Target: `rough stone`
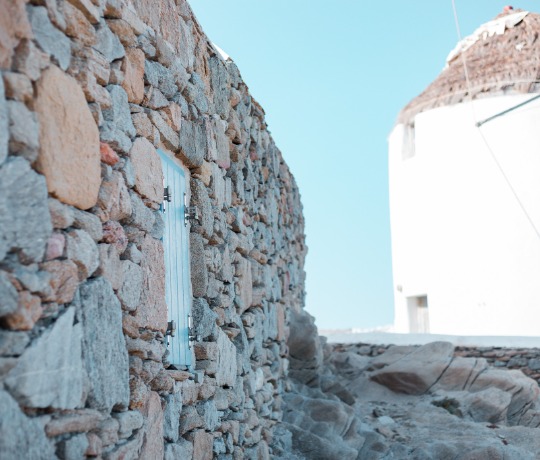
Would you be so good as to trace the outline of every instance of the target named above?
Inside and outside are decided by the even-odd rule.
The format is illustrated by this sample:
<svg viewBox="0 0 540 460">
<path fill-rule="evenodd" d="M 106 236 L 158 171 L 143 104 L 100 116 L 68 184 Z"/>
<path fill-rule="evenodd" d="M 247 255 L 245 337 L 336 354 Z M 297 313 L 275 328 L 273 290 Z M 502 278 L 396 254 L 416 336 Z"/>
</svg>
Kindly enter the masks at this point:
<svg viewBox="0 0 540 460">
<path fill-rule="evenodd" d="M 208 285 L 208 273 L 205 261 L 203 238 L 199 235 L 191 232 L 190 237 L 191 267 L 191 278 L 193 294 L 194 297 L 203 297 L 206 293 Z"/>
<path fill-rule="evenodd" d="M 164 455 L 163 432 L 163 413 L 159 396 L 156 392 L 151 392 L 147 402 L 141 411 L 146 419 L 146 423 L 145 430 L 140 458 L 152 458 L 161 459 Z"/>
<path fill-rule="evenodd" d="M 93 48 L 103 54 L 109 62 L 119 59 L 125 56 L 125 49 L 117 36 L 113 33 L 105 22 L 100 24 L 97 30 L 96 42 L 93 46 Z"/>
<path fill-rule="evenodd" d="M 80 87 L 74 79 L 66 75 L 55 66 L 51 66 L 43 74 L 38 83 L 36 107 L 40 122 L 40 152 L 36 168 L 45 175 L 49 192 L 61 201 L 85 210 L 95 205 L 101 181 L 99 139 L 98 130 Z"/>
<path fill-rule="evenodd" d="M 236 382 L 237 358 L 236 347 L 230 340 L 225 333 L 218 329 L 217 343 L 219 352 L 217 364 L 217 371 L 215 375 L 217 386 L 223 386 L 234 387 Z"/>
<path fill-rule="evenodd" d="M 69 38 L 64 35 L 61 31 L 54 27 L 48 16 L 47 8 L 41 7 L 27 7 L 28 14 L 34 36 L 41 49 L 55 58 L 62 70 L 67 70 L 71 61 L 71 46 Z"/>
<path fill-rule="evenodd" d="M 121 267 L 124 281 L 117 293 L 119 299 L 124 310 L 133 311 L 138 307 L 141 296 L 143 281 L 143 270 L 136 264 L 128 260 L 123 260 Z"/>
<path fill-rule="evenodd" d="M 23 40 L 17 48 L 13 61 L 14 70 L 26 74 L 33 82 L 39 79 L 42 70 L 49 66 L 50 63 L 49 56 L 45 53 L 39 50 L 32 40 Z"/>
<path fill-rule="evenodd" d="M 30 341 L 28 334 L 21 332 L 15 332 L 3 330 L 0 330 L 0 356 L 20 356 Z"/>
<path fill-rule="evenodd" d="M 73 227 L 86 231 L 92 238 L 96 242 L 101 240 L 103 235 L 102 226 L 100 219 L 94 215 L 88 212 L 80 211 L 76 209 L 74 211 L 74 218 Z"/>
<path fill-rule="evenodd" d="M 199 123 L 193 122 L 189 120 L 184 120 L 181 127 L 180 134 L 180 156 L 186 165 L 190 168 L 198 167 L 202 165 L 207 147 L 207 143 L 206 130 L 204 125 Z"/>
<path fill-rule="evenodd" d="M 51 407 L 61 409 L 72 409 L 80 406 L 84 399 L 84 380 L 85 376 L 81 356 L 81 324 L 73 325 L 75 313 L 75 308 L 69 308 L 55 323 L 51 328 L 46 331 L 26 349 L 14 368 L 10 371 L 5 381 L 6 386 L 17 400 L 25 406 L 39 408 Z"/>
<path fill-rule="evenodd" d="M 211 433 L 207 433 L 203 430 L 197 430 L 187 436 L 189 440 L 193 441 L 193 460 L 212 460 L 213 456 L 213 442 L 214 438 Z"/>
<path fill-rule="evenodd" d="M 128 243 L 128 239 L 126 235 L 123 227 L 118 222 L 114 221 L 108 221 L 103 224 L 103 234 L 102 241 L 110 244 L 115 246 L 119 254 L 123 253 L 127 247 Z"/>
<path fill-rule="evenodd" d="M 93 430 L 97 427 L 104 417 L 100 412 L 92 409 L 80 409 L 78 410 L 70 411 L 62 415 L 58 415 L 56 416 L 46 424 L 45 429 L 47 436 L 54 437 L 64 434 L 71 433 L 81 433 Z"/>
<path fill-rule="evenodd" d="M 165 439 L 170 442 L 177 442 L 179 438 L 179 425 L 180 415 L 182 411 L 182 397 L 181 393 L 174 393 L 166 396 L 165 399 L 164 422 L 163 429 L 163 434 Z"/>
<path fill-rule="evenodd" d="M 83 351 L 85 366 L 90 382 L 90 389 L 87 404 L 91 408 L 111 410 L 113 408 L 127 408 L 129 401 L 129 381 L 128 358 L 124 337 L 122 333 L 122 313 L 120 304 L 108 282 L 102 278 L 97 278 L 87 282 L 80 288 L 82 309 L 83 341 Z"/>
<path fill-rule="evenodd" d="M 18 307 L 15 311 L 7 315 L 3 318 L 3 322 L 10 330 L 22 330 L 27 331 L 32 329 L 42 314 L 41 301 L 39 297 L 31 295 L 28 291 L 21 291 L 19 295 Z"/>
<path fill-rule="evenodd" d="M 119 437 L 123 439 L 131 437 L 133 431 L 140 429 L 144 424 L 144 419 L 140 411 L 127 411 L 125 412 L 113 413 L 113 417 L 119 422 Z"/>
<path fill-rule="evenodd" d="M 131 139 L 137 134 L 131 118 L 127 93 L 121 86 L 115 85 L 109 85 L 107 88 L 111 97 L 111 107 L 103 111 L 103 115 L 105 122 L 103 127 L 100 132 L 101 140 L 110 144 L 115 150 L 127 155 L 132 145 Z"/>
<path fill-rule="evenodd" d="M 174 151 L 178 149 L 180 141 L 179 137 L 175 131 L 170 127 L 158 112 L 152 111 L 149 116 L 154 126 L 156 127 L 160 134 L 160 140 L 164 145 L 166 149 Z"/>
<path fill-rule="evenodd" d="M 100 19 L 100 12 L 98 8 L 93 4 L 91 0 L 70 0 L 68 1 L 81 11 L 91 24 L 97 24 Z"/>
<path fill-rule="evenodd" d="M 2 409 L 0 412 L 0 431 L 1 435 L 0 450 L 0 458 L 11 459 L 21 458 L 21 447 L 24 446 L 26 458 L 30 458 L 38 460 L 48 460 L 56 457 L 51 443 L 46 437 L 43 428 L 38 421 L 26 417 L 19 407 L 17 403 L 7 392 L 0 389 L 0 406 Z"/>
<path fill-rule="evenodd" d="M 211 310 L 206 300 L 202 298 L 194 298 L 192 306 L 192 314 L 197 334 L 201 336 L 202 339 L 211 338 L 215 338 L 217 335 L 217 326 L 216 321 L 219 317 L 215 312 Z"/>
<path fill-rule="evenodd" d="M 5 90 L 4 86 L 3 79 L 0 78 L 0 167 L 7 157 L 8 153 L 9 131 L 9 114 L 7 108 L 7 104 L 5 98 Z M 2 51 L 0 49 L 0 55 Z M 0 56 L 0 61 L 2 59 Z"/>
<path fill-rule="evenodd" d="M 0 168 L 0 260 L 2 260 L 8 252 L 16 252 L 21 260 L 25 262 L 38 262 L 42 260 L 47 240 L 52 231 L 52 227 L 47 204 L 47 196 L 44 178 L 32 171 L 25 160 L 15 158 L 5 162 Z M 26 190 L 24 194 L 17 193 L 21 189 Z"/>
<path fill-rule="evenodd" d="M 93 46 L 96 42 L 96 33 L 95 29 L 91 23 L 79 9 L 73 6 L 68 2 L 63 2 L 62 9 L 66 24 L 65 33 L 70 37 L 88 46 Z"/>
<path fill-rule="evenodd" d="M 12 64 L 12 60 L 13 52 L 20 40 L 32 37 L 32 32 L 30 24 L 28 20 L 25 8 L 27 0 L 2 0 L 0 3 L 0 29 L 1 33 L 0 44 L 0 69 L 9 69 Z"/>
<path fill-rule="evenodd" d="M 159 89 L 162 94 L 168 99 L 172 98 L 177 91 L 177 88 L 174 77 L 168 69 L 158 62 L 146 60 L 144 64 L 144 69 L 145 71 L 144 76 L 147 82 L 152 86 Z"/>
<path fill-rule="evenodd" d="M 62 441 L 58 444 L 56 452 L 59 458 L 65 460 L 69 460 L 77 458 L 85 458 L 85 453 L 89 445 L 87 436 L 84 434 L 78 434 L 66 440 Z"/>
<path fill-rule="evenodd" d="M 42 264 L 41 268 L 50 274 L 50 280 L 51 294 L 44 300 L 55 302 L 62 304 L 71 302 L 73 299 L 79 283 L 78 274 L 78 269 L 74 262 L 67 260 L 53 260 Z"/>
<path fill-rule="evenodd" d="M 101 144 L 100 142 L 100 149 L 101 161 L 106 164 L 112 166 L 114 166 L 120 159 L 117 153 L 107 144 L 102 142 Z"/>
<path fill-rule="evenodd" d="M 66 235 L 66 247 L 67 257 L 77 265 L 79 273 L 79 280 L 84 280 L 92 275 L 98 267 L 100 262 L 98 248 L 94 241 L 88 233 L 83 230 L 73 230 Z"/>
<path fill-rule="evenodd" d="M 132 215 L 128 218 L 124 222 L 146 232 L 150 232 L 155 224 L 155 216 L 151 209 L 145 206 L 141 198 L 134 192 L 130 192 L 130 195 L 132 207 Z"/>
<path fill-rule="evenodd" d="M 18 293 L 16 289 L 13 285 L 8 275 L 4 272 L 0 270 L 0 297 L 2 300 L 0 303 L 0 317 L 3 317 L 16 311 L 18 306 Z"/>
<path fill-rule="evenodd" d="M 9 132 L 10 136 L 9 147 L 11 153 L 17 155 L 21 156 L 32 162 L 37 158 L 39 142 L 39 126 L 37 120 L 36 114 L 28 110 L 24 103 L 16 101 L 8 101 L 7 105 L 9 113 Z"/>
<path fill-rule="evenodd" d="M 131 200 L 122 174 L 118 171 L 113 171 L 110 175 L 103 179 L 99 191 L 97 205 L 100 211 L 96 213 L 100 218 L 102 222 L 113 220 L 121 220 L 130 216 L 132 212 Z"/>
<path fill-rule="evenodd" d="M 164 459 L 167 460 L 190 459 L 193 458 L 193 444 L 187 440 L 181 439 L 177 442 L 179 443 L 165 445 L 165 455 Z"/>
<path fill-rule="evenodd" d="M 165 302 L 165 272 L 163 246 L 161 242 L 147 235 L 143 241 L 141 248 L 144 257 L 141 264 L 144 279 L 142 293 L 139 306 L 135 315 L 139 323 L 152 330 L 165 332 L 167 325 L 167 306 Z"/>
<path fill-rule="evenodd" d="M 147 140 L 143 138 L 138 138 L 133 144 L 130 154 L 130 158 L 135 177 L 135 188 L 142 196 L 151 200 L 157 203 L 163 202 L 163 178 L 160 158 L 157 152 L 151 143 Z"/>
<path fill-rule="evenodd" d="M 436 382 L 449 365 L 452 359 L 453 349 L 453 345 L 448 342 L 434 342 L 423 346 L 396 362 L 374 373 L 371 378 L 378 383 L 386 386 L 394 391 L 410 394 L 423 394 Z"/>
<path fill-rule="evenodd" d="M 114 245 L 106 244 L 98 244 L 99 260 L 99 267 L 96 274 L 105 278 L 110 283 L 113 290 L 117 291 L 123 284 L 125 279 L 121 261 L 119 256 L 118 251 Z"/>
<path fill-rule="evenodd" d="M 29 77 L 21 73 L 9 72 L 5 72 L 3 75 L 3 82 L 5 86 L 5 98 L 10 99 L 25 103 L 31 103 L 34 96 L 34 92 L 32 83 Z"/>
<path fill-rule="evenodd" d="M 74 214 L 72 208 L 68 206 L 53 198 L 49 198 L 48 202 L 49 210 L 51 217 L 52 224 L 55 229 L 64 229 L 71 226 L 74 221 Z"/>
<path fill-rule="evenodd" d="M 140 104 L 144 97 L 144 75 L 145 59 L 144 52 L 137 48 L 128 48 L 126 51 L 126 55 L 122 63 L 122 70 L 125 76 L 122 85 L 127 94 L 129 103 Z"/>
</svg>

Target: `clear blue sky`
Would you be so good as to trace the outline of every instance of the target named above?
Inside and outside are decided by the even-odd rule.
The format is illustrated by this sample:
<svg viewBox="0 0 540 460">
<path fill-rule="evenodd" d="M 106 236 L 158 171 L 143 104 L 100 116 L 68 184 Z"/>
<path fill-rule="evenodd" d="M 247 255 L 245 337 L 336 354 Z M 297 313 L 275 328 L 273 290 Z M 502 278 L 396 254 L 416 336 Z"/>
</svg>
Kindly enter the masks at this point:
<svg viewBox="0 0 540 460">
<path fill-rule="evenodd" d="M 347 0 L 189 0 L 206 34 L 236 62 L 252 94 L 265 109 L 270 130 L 299 184 L 305 213 L 308 250 L 307 267 L 307 310 L 316 317 L 319 328 L 369 328 L 393 323 L 393 302 L 387 168 L 387 139 L 400 109 L 426 87 L 442 69 L 447 55 L 457 42 L 451 0 L 386 0 L 375 2 Z M 456 0 L 462 32 L 466 35 L 501 12 L 507 2 L 490 0 Z M 524 0 L 513 7 L 539 11 L 538 1 Z"/>
</svg>

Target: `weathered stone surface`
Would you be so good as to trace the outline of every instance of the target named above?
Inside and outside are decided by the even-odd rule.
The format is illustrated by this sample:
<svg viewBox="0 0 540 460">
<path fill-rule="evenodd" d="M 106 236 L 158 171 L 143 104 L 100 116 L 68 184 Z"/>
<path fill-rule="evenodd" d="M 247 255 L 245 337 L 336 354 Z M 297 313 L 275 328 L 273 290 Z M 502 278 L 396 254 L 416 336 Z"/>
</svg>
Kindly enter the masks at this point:
<svg viewBox="0 0 540 460">
<path fill-rule="evenodd" d="M 42 314 L 41 301 L 39 297 L 31 295 L 28 291 L 23 291 L 19 293 L 18 306 L 16 310 L 3 318 L 3 322 L 10 330 L 22 330 L 27 331 L 32 329 Z"/>
<path fill-rule="evenodd" d="M 244 311 L 251 307 L 253 299 L 253 287 L 251 265 L 250 260 L 240 257 L 236 267 L 236 273 L 238 277 L 238 292 L 239 298 L 241 301 L 240 315 Z"/>
<path fill-rule="evenodd" d="M 193 299 L 192 313 L 197 334 L 201 336 L 202 340 L 208 337 L 216 338 L 218 326 L 217 328 L 216 322 L 219 316 L 215 312 L 210 309 L 208 303 L 205 299 L 197 298 Z"/>
<path fill-rule="evenodd" d="M 115 246 L 117 250 L 118 254 L 122 254 L 127 247 L 128 243 L 128 239 L 122 226 L 118 222 L 114 221 L 109 221 L 103 224 L 103 234 L 102 241 L 110 244 Z"/>
<path fill-rule="evenodd" d="M 130 196 L 123 177 L 121 173 L 114 170 L 111 174 L 104 178 L 99 191 L 97 204 L 100 210 L 96 213 L 100 218 L 103 223 L 110 220 L 121 220 L 131 215 L 132 209 Z"/>
<path fill-rule="evenodd" d="M 199 235 L 191 232 L 190 237 L 191 267 L 191 277 L 193 293 L 193 297 L 201 297 L 205 295 L 208 287 L 208 272 L 206 266 L 205 260 L 203 238 Z"/>
<path fill-rule="evenodd" d="M 160 141 L 164 144 L 165 148 L 172 151 L 176 151 L 178 149 L 180 141 L 177 132 L 170 127 L 159 113 L 160 112 L 152 111 L 149 116 L 154 126 L 156 127 L 160 134 Z M 165 107 L 168 103 L 162 106 Z"/>
<path fill-rule="evenodd" d="M 5 98 L 5 90 L 4 86 L 3 79 L 0 78 L 0 167 L 5 160 L 8 154 L 9 128 L 9 114 L 7 108 L 7 104 Z M 0 52 L 1 55 L 1 49 Z"/>
<path fill-rule="evenodd" d="M 67 260 L 63 261 L 57 260 L 42 263 L 41 268 L 50 274 L 51 295 L 45 298 L 45 300 L 56 302 L 60 304 L 67 303 L 72 301 L 79 283 L 78 274 L 78 269 L 74 262 Z"/>
<path fill-rule="evenodd" d="M 54 437 L 68 433 L 81 433 L 93 430 L 100 424 L 104 417 L 100 412 L 92 409 L 81 409 L 79 410 L 71 411 L 65 414 L 58 416 L 56 416 L 46 424 L 45 429 L 47 436 Z"/>
<path fill-rule="evenodd" d="M 72 5 L 68 2 L 64 2 L 62 6 L 62 11 L 66 24 L 65 33 L 70 37 L 88 46 L 93 46 L 96 42 L 96 33 L 95 29 L 91 23 L 82 12 L 81 10 Z"/>
<path fill-rule="evenodd" d="M 49 66 L 50 62 L 49 56 L 45 53 L 39 50 L 32 40 L 23 40 L 17 48 L 17 52 L 13 60 L 13 65 L 14 69 L 28 76 L 33 81 L 38 80 L 42 70 Z"/>
<path fill-rule="evenodd" d="M 138 307 L 141 296 L 143 281 L 143 270 L 136 264 L 128 260 L 124 260 L 122 263 L 121 268 L 123 275 L 123 283 L 117 294 L 123 308 L 128 311 L 133 311 Z"/>
<path fill-rule="evenodd" d="M 153 145 L 147 140 L 143 138 L 138 138 L 133 144 L 130 154 L 130 158 L 135 178 L 135 188 L 142 196 L 151 200 L 160 204 L 163 200 L 163 178 L 161 166 L 161 161 L 159 156 Z"/>
<path fill-rule="evenodd" d="M 94 215 L 88 212 L 80 211 L 76 209 L 74 211 L 74 218 L 73 227 L 86 231 L 96 242 L 101 240 L 103 235 L 102 226 L 100 219 Z"/>
<path fill-rule="evenodd" d="M 145 417 L 147 421 L 145 428 L 144 437 L 140 458 L 152 458 L 161 459 L 164 455 L 163 432 L 163 413 L 159 395 L 155 392 L 151 392 L 147 402 L 141 412 Z"/>
<path fill-rule="evenodd" d="M 130 103 L 139 104 L 141 103 L 144 97 L 144 73 L 145 59 L 144 52 L 137 48 L 128 48 L 126 51 L 126 55 L 122 63 L 122 70 L 125 76 L 122 86 L 126 92 Z"/>
<path fill-rule="evenodd" d="M 191 198 L 191 204 L 198 207 L 200 216 L 199 223 L 204 235 L 209 238 L 212 234 L 214 229 L 214 217 L 211 203 L 208 192 L 202 181 L 193 178 L 190 182 L 192 195 Z M 194 227 L 198 227 L 198 225 L 193 224 Z"/>
<path fill-rule="evenodd" d="M 193 457 L 193 444 L 187 440 L 181 439 L 177 442 L 179 443 L 165 445 L 165 455 L 164 459 L 167 460 L 190 459 Z"/>
<path fill-rule="evenodd" d="M 99 258 L 99 267 L 96 274 L 102 276 L 110 283 L 114 291 L 118 290 L 124 282 L 124 274 L 122 268 L 122 262 L 119 257 L 118 251 L 114 245 L 104 244 L 98 244 Z"/>
<path fill-rule="evenodd" d="M 52 229 L 47 203 L 47 196 L 44 178 L 31 170 L 29 165 L 25 160 L 16 158 L 6 161 L 0 168 L 0 260 L 2 260 L 8 252 L 16 252 L 21 260 L 27 262 L 38 262 L 42 260 L 45 250 L 45 246 Z M 17 193 L 20 190 L 26 190 L 24 194 Z"/>
<path fill-rule="evenodd" d="M 234 387 L 236 382 L 237 360 L 236 347 L 230 340 L 225 333 L 218 329 L 217 343 L 219 352 L 217 363 L 217 371 L 215 375 L 217 386 L 223 386 Z"/>
<path fill-rule="evenodd" d="M 26 417 L 16 402 L 7 392 L 0 390 L 0 406 L 2 409 L 0 412 L 0 458 L 13 459 L 21 458 L 21 451 L 24 449 L 26 457 L 38 460 L 47 460 L 55 458 L 54 449 L 51 442 L 46 437 L 42 427 L 38 421 Z"/>
<path fill-rule="evenodd" d="M 10 69 L 12 62 L 13 51 L 21 39 L 32 37 L 32 33 L 25 9 L 26 0 L 3 0 L 0 4 L 0 69 Z"/>
<path fill-rule="evenodd" d="M 127 412 L 113 413 L 113 417 L 117 419 L 119 423 L 119 438 L 129 438 L 132 434 L 134 430 L 138 430 L 142 427 L 144 423 L 144 419 L 142 414 L 138 411 L 125 411 Z"/>
<path fill-rule="evenodd" d="M 3 299 L 0 303 L 0 317 L 3 317 L 16 311 L 18 304 L 18 293 L 5 272 L 0 271 L 0 299 Z"/>
<path fill-rule="evenodd" d="M 125 49 L 117 36 L 113 33 L 105 22 L 102 22 L 97 29 L 96 43 L 93 46 L 93 48 L 103 54 L 108 61 L 111 62 L 117 59 L 124 57 L 125 53 Z"/>
<path fill-rule="evenodd" d="M 190 168 L 198 167 L 202 165 L 206 149 L 207 149 L 207 138 L 205 126 L 201 124 L 187 120 L 184 120 L 180 131 L 180 155 L 185 164 Z"/>
<path fill-rule="evenodd" d="M 159 89 L 167 99 L 172 98 L 178 90 L 173 75 L 168 69 L 158 62 L 147 60 L 144 65 L 145 67 L 145 71 L 144 76 L 147 82 L 152 86 Z"/>
<path fill-rule="evenodd" d="M 112 166 L 114 166 L 119 160 L 120 159 L 118 155 L 108 144 L 102 142 L 101 144 L 100 142 L 100 149 L 101 161 L 106 164 Z"/>
<path fill-rule="evenodd" d="M 9 373 L 5 381 L 6 386 L 20 403 L 28 407 L 44 408 L 49 407 L 64 409 L 72 409 L 80 406 L 84 401 L 84 380 L 85 376 L 81 356 L 81 337 L 82 333 L 80 324 L 73 325 L 75 313 L 75 308 L 69 308 L 55 323 L 51 328 L 46 331 L 29 347 L 25 351 L 18 361 L 16 365 Z"/>
<path fill-rule="evenodd" d="M 65 247 L 65 237 L 63 233 L 53 233 L 49 238 L 47 243 L 47 247 L 45 256 L 45 260 L 48 261 L 62 257 L 64 253 Z"/>
<path fill-rule="evenodd" d="M 423 394 L 436 382 L 449 365 L 451 361 L 453 352 L 453 345 L 448 342 L 434 342 L 423 346 L 400 360 L 374 373 L 371 378 L 378 383 L 386 386 L 394 391 L 410 394 Z"/>
<path fill-rule="evenodd" d="M 0 356 L 20 356 L 30 341 L 28 334 L 21 332 L 16 332 L 1 330 L 0 333 Z"/>
<path fill-rule="evenodd" d="M 213 456 L 213 442 L 214 438 L 211 433 L 207 433 L 203 430 L 197 430 L 187 436 L 188 439 L 192 441 L 193 445 L 193 460 L 212 460 Z"/>
<path fill-rule="evenodd" d="M 79 273 L 79 278 L 81 281 L 91 276 L 99 266 L 99 252 L 96 244 L 89 234 L 83 230 L 73 230 L 66 235 L 66 247 L 67 257 L 77 265 Z"/>
<path fill-rule="evenodd" d="M 68 460 L 78 458 L 84 458 L 85 453 L 89 445 L 87 436 L 84 434 L 80 434 L 72 437 L 66 440 L 60 442 L 57 447 L 56 453 L 60 459 Z"/>
<path fill-rule="evenodd" d="M 29 7 L 27 9 L 34 36 L 41 49 L 55 58 L 62 70 L 67 70 L 70 64 L 71 58 L 71 46 L 69 38 L 67 37 L 52 24 L 48 16 L 47 8 L 41 7 Z"/>
<path fill-rule="evenodd" d="M 36 114 L 28 110 L 24 103 L 16 101 L 8 101 L 7 104 L 9 115 L 9 132 L 10 136 L 9 147 L 11 153 L 21 156 L 32 162 L 37 158 L 39 141 L 39 126 L 37 120 Z"/>
<path fill-rule="evenodd" d="M 101 181 L 99 139 L 98 130 L 80 87 L 74 79 L 66 75 L 56 67 L 52 66 L 44 72 L 38 83 L 36 107 L 40 122 L 40 153 L 37 164 L 37 169 L 45 175 L 49 192 L 62 201 L 82 209 L 87 209 L 95 205 Z"/>
<path fill-rule="evenodd" d="M 84 15 L 90 23 L 95 24 L 99 23 L 100 16 L 100 12 L 98 8 L 93 4 L 91 0 L 69 0 L 69 2 L 79 9 Z"/>
<path fill-rule="evenodd" d="M 32 83 L 29 77 L 21 73 L 11 72 L 5 72 L 3 75 L 3 79 L 5 87 L 5 98 L 10 99 L 25 103 L 31 103 L 34 96 L 34 92 Z"/>
<path fill-rule="evenodd" d="M 103 111 L 103 115 L 105 123 L 100 133 L 102 141 L 109 143 L 116 151 L 127 154 L 131 148 L 131 139 L 137 134 L 131 118 L 127 93 L 120 85 L 109 85 L 107 89 L 111 97 L 111 107 Z"/>
<path fill-rule="evenodd" d="M 165 332 L 167 325 L 167 306 L 165 302 L 165 268 L 164 261 L 163 246 L 161 242 L 147 235 L 143 241 L 141 248 L 143 255 L 143 259 L 141 265 L 144 279 L 142 293 L 139 306 L 135 315 L 139 323 L 149 329 L 159 331 Z"/>
<path fill-rule="evenodd" d="M 439 389 L 459 391 L 460 390 L 467 390 L 470 386 L 477 378 L 479 374 L 485 371 L 488 367 L 487 363 L 485 359 L 475 359 L 471 358 L 455 357 L 452 361 L 439 380 L 434 386 L 433 390 Z"/>
<path fill-rule="evenodd" d="M 473 393 L 467 398 L 467 411 L 474 421 L 481 422 L 497 423 L 506 421 L 508 411 L 512 398 L 511 394 L 496 388 L 491 387 L 484 390 Z"/>
<path fill-rule="evenodd" d="M 90 388 L 87 404 L 93 408 L 110 410 L 114 407 L 121 408 L 127 408 L 129 401 L 129 384 L 128 357 L 124 337 L 122 333 L 122 314 L 120 304 L 108 282 L 102 278 L 97 278 L 87 282 L 80 288 L 82 309 L 83 343 L 83 356 L 90 383 Z"/>
<path fill-rule="evenodd" d="M 179 437 L 179 425 L 180 415 L 182 411 L 182 393 L 174 393 L 165 397 L 165 406 L 164 415 L 163 434 L 165 439 L 170 442 L 177 442 Z"/>
<path fill-rule="evenodd" d="M 155 224 L 155 216 L 152 210 L 145 206 L 141 198 L 134 192 L 130 192 L 130 195 L 132 207 L 132 215 L 125 220 L 126 223 L 146 232 L 150 232 Z"/>
</svg>

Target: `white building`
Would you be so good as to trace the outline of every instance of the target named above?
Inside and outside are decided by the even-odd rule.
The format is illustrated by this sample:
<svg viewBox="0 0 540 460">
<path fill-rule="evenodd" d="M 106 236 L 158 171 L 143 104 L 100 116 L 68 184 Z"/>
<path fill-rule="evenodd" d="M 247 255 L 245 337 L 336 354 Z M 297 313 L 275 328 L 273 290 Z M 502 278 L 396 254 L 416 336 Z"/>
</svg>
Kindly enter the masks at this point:
<svg viewBox="0 0 540 460">
<path fill-rule="evenodd" d="M 540 97 L 540 56 L 540 15 L 514 10 L 486 24 L 461 42 L 450 55 L 447 66 L 438 78 L 403 110 L 389 138 L 389 170 L 396 332 L 424 332 L 465 335 L 540 335 Z"/>
</svg>

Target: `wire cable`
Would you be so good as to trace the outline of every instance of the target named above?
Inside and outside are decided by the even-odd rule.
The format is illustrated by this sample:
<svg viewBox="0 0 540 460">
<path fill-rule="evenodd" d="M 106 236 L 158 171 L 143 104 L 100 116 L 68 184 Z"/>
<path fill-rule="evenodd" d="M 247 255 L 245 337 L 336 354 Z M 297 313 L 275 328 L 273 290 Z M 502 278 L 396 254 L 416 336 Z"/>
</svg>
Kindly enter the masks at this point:
<svg viewBox="0 0 540 460">
<path fill-rule="evenodd" d="M 474 120 L 479 133 L 494 162 L 499 170 L 522 211 L 539 239 L 540 241 L 540 232 L 528 212 L 499 161 L 496 156 L 478 122 L 474 105 L 474 102 L 471 89 L 472 87 L 468 70 L 468 67 L 465 52 L 461 52 L 462 61 L 471 105 Z M 451 0 L 456 28 L 459 41 L 462 41 L 460 22 L 455 0 Z"/>
</svg>

